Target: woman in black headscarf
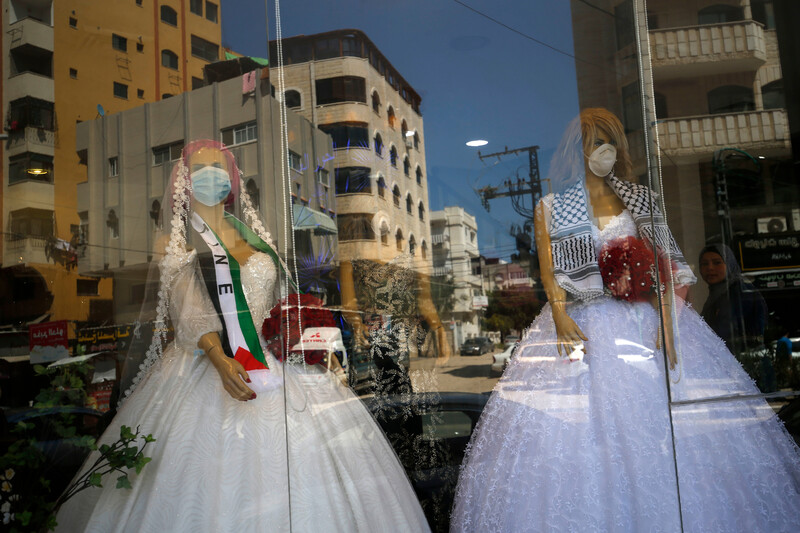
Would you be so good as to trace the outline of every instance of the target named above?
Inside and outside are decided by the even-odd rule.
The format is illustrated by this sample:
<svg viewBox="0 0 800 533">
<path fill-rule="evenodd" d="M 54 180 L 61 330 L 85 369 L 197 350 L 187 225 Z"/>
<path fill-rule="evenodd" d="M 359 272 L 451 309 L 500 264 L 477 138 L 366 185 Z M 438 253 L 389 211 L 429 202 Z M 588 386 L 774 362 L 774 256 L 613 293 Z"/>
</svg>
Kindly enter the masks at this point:
<svg viewBox="0 0 800 533">
<path fill-rule="evenodd" d="M 709 286 L 709 295 L 703 307 L 701 315 L 714 332 L 723 339 L 730 350 L 735 354 L 762 346 L 767 316 L 767 308 L 763 298 L 754 286 L 743 278 L 739 266 L 731 249 L 723 244 L 712 244 L 704 248 L 700 254 L 700 275 Z"/>
</svg>

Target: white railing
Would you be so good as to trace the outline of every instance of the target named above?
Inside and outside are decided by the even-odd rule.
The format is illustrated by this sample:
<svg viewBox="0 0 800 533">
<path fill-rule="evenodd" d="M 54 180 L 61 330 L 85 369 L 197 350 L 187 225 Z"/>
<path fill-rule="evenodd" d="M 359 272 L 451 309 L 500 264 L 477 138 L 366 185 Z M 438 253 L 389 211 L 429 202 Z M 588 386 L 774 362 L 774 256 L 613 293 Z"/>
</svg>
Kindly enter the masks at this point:
<svg viewBox="0 0 800 533">
<path fill-rule="evenodd" d="M 691 61 L 718 61 L 722 59 L 734 59 L 738 57 L 756 57 L 763 61 L 767 58 L 762 24 L 751 20 L 676 28 L 650 30 L 651 55 L 656 67 L 661 63 L 671 63 Z"/>
</svg>

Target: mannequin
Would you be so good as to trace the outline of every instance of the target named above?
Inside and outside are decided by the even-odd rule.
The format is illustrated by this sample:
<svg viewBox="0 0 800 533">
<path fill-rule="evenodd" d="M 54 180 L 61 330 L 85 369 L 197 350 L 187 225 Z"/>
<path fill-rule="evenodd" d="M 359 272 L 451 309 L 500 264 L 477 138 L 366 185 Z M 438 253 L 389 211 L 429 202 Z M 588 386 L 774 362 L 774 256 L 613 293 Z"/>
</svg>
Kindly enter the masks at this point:
<svg viewBox="0 0 800 533">
<path fill-rule="evenodd" d="M 654 191 L 630 181 L 630 163 L 624 130 L 619 120 L 606 109 L 585 109 L 567 129 L 551 163 L 550 176 L 556 192 L 542 198 L 536 209 L 535 230 L 543 282 L 549 301 L 525 333 L 480 417 L 461 468 L 450 531 L 715 531 L 793 531 L 800 520 L 800 452 L 764 399 L 751 399 L 760 393 L 724 344 L 693 309 L 672 295 L 672 287 L 691 284 L 696 280 L 667 227 Z M 639 290 L 620 296 L 613 283 L 625 284 L 623 277 L 607 277 L 600 266 L 605 257 L 632 239 L 648 243 L 667 256 L 663 298 Z M 658 342 L 662 321 L 665 327 L 665 351 Z"/>
</svg>

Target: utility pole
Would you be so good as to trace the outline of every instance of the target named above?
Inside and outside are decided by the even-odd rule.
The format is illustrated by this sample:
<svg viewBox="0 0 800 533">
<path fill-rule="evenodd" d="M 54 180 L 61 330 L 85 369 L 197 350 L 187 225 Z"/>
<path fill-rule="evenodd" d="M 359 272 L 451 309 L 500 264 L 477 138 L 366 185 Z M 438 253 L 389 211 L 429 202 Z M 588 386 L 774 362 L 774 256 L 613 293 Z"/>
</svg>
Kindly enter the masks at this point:
<svg viewBox="0 0 800 533">
<path fill-rule="evenodd" d="M 510 234 L 519 240 L 522 236 L 530 233 L 533 229 L 534 211 L 537 204 L 542 195 L 542 190 L 538 159 L 538 152 L 539 146 L 529 146 L 509 150 L 507 146 L 503 151 L 484 155 L 478 152 L 478 157 L 483 161 L 488 158 L 496 157 L 499 161 L 502 156 L 511 155 L 516 155 L 527 152 L 528 156 L 528 176 L 526 180 L 516 175 L 516 180 L 508 178 L 499 186 L 486 186 L 477 191 L 486 210 L 490 211 L 490 200 L 507 197 L 511 199 L 514 210 L 525 218 L 521 227 L 516 224 L 512 226 Z M 530 194 L 530 208 L 524 199 Z"/>
</svg>

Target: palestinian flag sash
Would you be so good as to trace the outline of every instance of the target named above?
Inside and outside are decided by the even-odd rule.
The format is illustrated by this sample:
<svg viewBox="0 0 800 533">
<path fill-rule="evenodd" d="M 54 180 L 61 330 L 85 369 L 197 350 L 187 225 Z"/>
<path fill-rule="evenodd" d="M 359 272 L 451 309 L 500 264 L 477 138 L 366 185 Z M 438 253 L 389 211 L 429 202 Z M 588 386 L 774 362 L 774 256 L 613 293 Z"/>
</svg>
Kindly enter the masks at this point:
<svg viewBox="0 0 800 533">
<path fill-rule="evenodd" d="M 215 294 L 211 295 L 213 299 L 218 301 L 221 314 L 225 324 L 227 340 L 234 358 L 243 365 L 246 371 L 269 368 L 255 326 L 242 289 L 240 266 L 216 234 L 197 213 L 193 213 L 191 220 L 193 228 L 203 239 L 211 251 L 213 259 L 215 280 L 211 285 L 216 287 Z M 270 256 L 275 260 L 278 255 L 254 233 L 251 235 L 272 252 Z M 247 227 L 236 218 L 232 217 L 242 226 Z M 241 228 L 234 226 L 241 234 Z M 261 249 L 260 245 L 255 248 Z"/>
</svg>

